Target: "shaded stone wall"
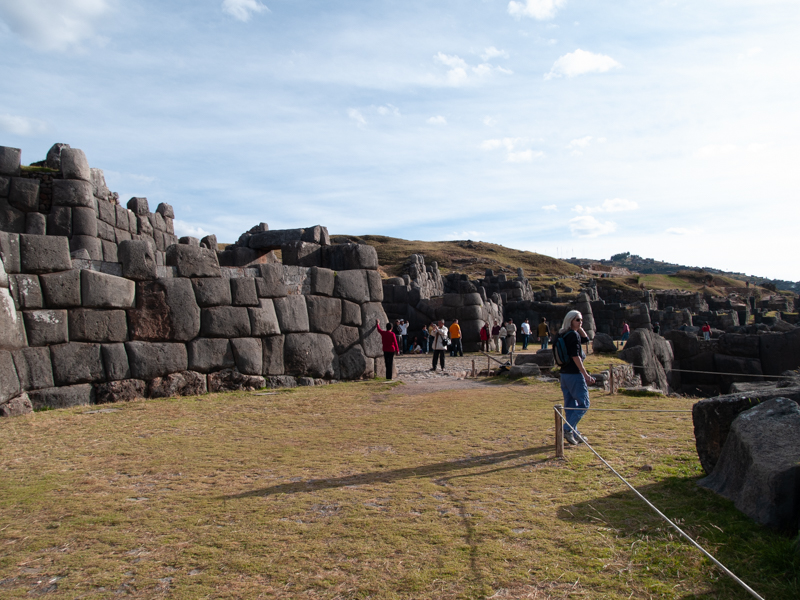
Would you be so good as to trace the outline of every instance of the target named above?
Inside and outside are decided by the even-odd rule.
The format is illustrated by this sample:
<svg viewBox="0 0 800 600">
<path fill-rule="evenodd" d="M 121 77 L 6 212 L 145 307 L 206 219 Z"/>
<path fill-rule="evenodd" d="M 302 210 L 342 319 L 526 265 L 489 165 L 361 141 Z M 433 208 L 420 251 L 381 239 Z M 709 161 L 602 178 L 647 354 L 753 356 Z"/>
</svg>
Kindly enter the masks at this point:
<svg viewBox="0 0 800 600">
<path fill-rule="evenodd" d="M 325 227 L 271 231 L 262 223 L 242 237 L 254 252 L 244 266 L 220 266 L 215 239 L 176 238 L 172 232 L 172 208 L 163 203 L 151 214 L 145 198 L 131 198 L 127 209 L 113 203 L 113 195 L 87 180 L 67 176 L 91 174 L 81 151 L 67 148 L 60 153 L 62 174 L 68 194 L 54 185 L 52 206 L 46 214 L 41 202 L 22 203 L 20 178 L 19 151 L 0 147 L 0 176 L 10 184 L 0 188 L 3 211 L 0 215 L 0 414 L 15 414 L 41 408 L 239 389 L 318 384 L 336 380 L 369 377 L 384 374 L 381 340 L 374 323 L 387 318 L 382 306 L 383 289 L 374 248 L 356 244 L 329 245 Z M 276 264 L 273 249 L 280 248 L 287 264 Z M 300 244 L 309 251 L 300 258 L 290 250 Z M 46 227 L 34 231 L 27 222 L 44 221 Z M 29 206 L 27 213 L 16 207 Z"/>
</svg>

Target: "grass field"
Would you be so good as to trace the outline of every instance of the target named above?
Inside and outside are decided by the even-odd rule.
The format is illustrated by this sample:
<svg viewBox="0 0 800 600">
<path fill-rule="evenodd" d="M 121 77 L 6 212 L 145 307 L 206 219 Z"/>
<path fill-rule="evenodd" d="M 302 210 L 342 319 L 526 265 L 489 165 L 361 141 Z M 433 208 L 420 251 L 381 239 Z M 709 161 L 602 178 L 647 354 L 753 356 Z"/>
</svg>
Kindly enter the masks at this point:
<svg viewBox="0 0 800 600">
<path fill-rule="evenodd" d="M 565 460 L 554 459 L 552 406 L 561 399 L 557 386 L 543 382 L 413 394 L 413 386 L 376 381 L 262 394 L 236 393 L 49 411 L 0 421 L 0 597 L 112 598 L 489 598 L 748 598 L 641 503 L 583 447 L 569 448 Z M 580 427 L 600 453 L 669 516 L 767 599 L 800 598 L 800 562 L 789 538 L 757 527 L 725 501 L 695 485 L 701 472 L 694 448 L 690 413 L 593 412 Z M 593 395 L 594 407 L 690 409 L 686 399 L 637 399 Z"/>
</svg>

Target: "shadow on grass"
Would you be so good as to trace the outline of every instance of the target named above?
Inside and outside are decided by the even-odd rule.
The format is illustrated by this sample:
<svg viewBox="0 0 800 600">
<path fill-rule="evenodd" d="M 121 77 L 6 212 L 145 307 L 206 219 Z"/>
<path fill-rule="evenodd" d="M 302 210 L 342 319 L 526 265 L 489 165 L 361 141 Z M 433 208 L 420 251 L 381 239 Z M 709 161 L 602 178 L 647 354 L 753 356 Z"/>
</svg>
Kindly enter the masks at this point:
<svg viewBox="0 0 800 600">
<path fill-rule="evenodd" d="M 410 478 L 433 477 L 439 478 L 455 471 L 469 469 L 485 465 L 492 465 L 553 451 L 553 446 L 542 446 L 540 447 L 501 452 L 451 461 L 385 471 L 378 471 L 327 479 L 319 479 L 281 484 L 248 492 L 221 497 L 227 500 L 284 494 L 293 494 L 318 490 L 376 483 L 385 483 Z M 530 461 L 525 463 L 492 470 L 472 475 L 481 475 L 499 470 L 514 469 L 531 465 Z"/>
<path fill-rule="evenodd" d="M 800 553 L 793 538 L 789 535 L 762 527 L 737 510 L 731 502 L 696 485 L 699 477 L 671 477 L 657 483 L 641 486 L 632 481 L 632 485 L 684 531 L 729 569 L 766 598 L 800 598 Z M 560 507 L 557 516 L 567 522 L 602 525 L 616 530 L 618 536 L 627 538 L 638 548 L 639 560 L 648 562 L 652 570 L 662 570 L 679 578 L 681 566 L 674 549 L 664 546 L 674 541 L 686 546 L 687 552 L 701 553 L 692 547 L 670 526 L 629 490 Z M 684 596 L 684 600 L 751 598 L 748 592 L 708 562 L 714 574 L 711 592 Z"/>
</svg>

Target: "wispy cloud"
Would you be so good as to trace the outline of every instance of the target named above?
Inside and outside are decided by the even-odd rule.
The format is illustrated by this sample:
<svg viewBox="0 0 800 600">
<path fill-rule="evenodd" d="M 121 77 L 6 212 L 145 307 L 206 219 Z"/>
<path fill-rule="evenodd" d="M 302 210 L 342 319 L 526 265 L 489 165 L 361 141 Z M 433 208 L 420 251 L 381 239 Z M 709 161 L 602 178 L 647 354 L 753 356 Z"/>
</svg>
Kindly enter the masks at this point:
<svg viewBox="0 0 800 600">
<path fill-rule="evenodd" d="M 453 232 L 446 235 L 445 238 L 451 240 L 470 240 L 477 239 L 484 234 L 484 232 L 476 231 L 464 231 L 460 232 Z"/>
<path fill-rule="evenodd" d="M 518 20 L 526 16 L 539 20 L 543 20 L 553 18 L 558 10 L 566 4 L 566 0 L 526 0 L 523 2 L 519 2 L 512 0 L 508 5 L 508 13 Z"/>
<path fill-rule="evenodd" d="M 556 211 L 558 210 L 557 205 L 553 204 L 549 205 L 542 206 L 542 210 L 547 211 Z"/>
<path fill-rule="evenodd" d="M 357 109 L 353 108 L 349 108 L 347 111 L 348 117 L 354 121 L 360 127 L 366 126 L 367 122 L 362 113 Z"/>
<path fill-rule="evenodd" d="M 101 17 L 110 11 L 110 3 L 106 0 L 0 0 L 0 19 L 29 46 L 46 51 L 58 51 L 78 46 L 83 42 L 89 40 L 102 43 L 105 39 L 97 34 L 95 30 Z"/>
<path fill-rule="evenodd" d="M 509 162 L 529 162 L 537 158 L 544 157 L 544 152 L 540 151 L 535 151 L 529 148 L 525 149 L 520 149 L 520 147 L 528 146 L 530 141 L 524 138 L 507 138 L 486 140 L 482 142 L 480 147 L 485 150 L 491 151 L 503 148 L 507 151 L 506 160 Z"/>
<path fill-rule="evenodd" d="M 394 116 L 398 117 L 401 116 L 400 110 L 395 106 L 391 104 L 386 104 L 388 105 L 380 106 L 376 109 L 378 114 L 382 116 Z"/>
<path fill-rule="evenodd" d="M 605 199 L 601 205 L 592 207 L 587 206 L 577 205 L 572 209 L 575 212 L 582 214 L 591 214 L 604 212 L 609 213 L 637 210 L 639 207 L 637 202 L 620 198 L 616 198 L 612 199 Z"/>
<path fill-rule="evenodd" d="M 684 228 L 680 227 L 672 227 L 674 228 L 669 228 L 665 230 L 668 234 L 679 236 L 686 236 L 696 234 L 701 232 L 697 229 Z"/>
<path fill-rule="evenodd" d="M 427 123 L 433 125 L 446 125 L 447 121 L 445 117 L 440 115 L 436 115 L 438 116 L 434 116 L 427 119 Z"/>
<path fill-rule="evenodd" d="M 569 222 L 570 230 L 573 235 L 580 237 L 590 238 L 613 233 L 617 227 L 616 223 L 609 221 L 602 222 L 592 216 L 585 215 L 573 218 Z"/>
<path fill-rule="evenodd" d="M 488 76 L 494 71 L 509 75 L 514 73 L 511 70 L 489 64 L 485 62 L 471 67 L 466 61 L 457 55 L 449 55 L 439 52 L 434 57 L 434 61 L 448 68 L 445 81 L 447 85 L 454 86 L 458 86 L 466 84 L 474 76 L 479 79 Z"/>
<path fill-rule="evenodd" d="M 199 238 L 201 238 L 212 233 L 199 226 L 179 219 L 175 219 L 173 224 L 174 226 L 175 235 L 179 237 L 188 236 Z"/>
<path fill-rule="evenodd" d="M 256 0 L 223 0 L 222 5 L 222 11 L 243 22 L 247 22 L 251 17 L 253 13 L 270 12 L 268 8 Z"/>
<path fill-rule="evenodd" d="M 485 61 L 488 61 L 494 58 L 499 58 L 497 57 L 508 59 L 509 55 L 507 51 L 498 49 L 493 46 L 484 49 L 486 50 L 481 54 L 481 58 Z"/>
<path fill-rule="evenodd" d="M 589 73 L 603 73 L 616 68 L 620 68 L 622 65 L 609 56 L 590 52 L 580 49 L 576 49 L 575 51 L 562 56 L 555 61 L 549 73 L 545 74 L 544 78 L 547 80 L 554 78 L 567 77 L 569 78 Z"/>
<path fill-rule="evenodd" d="M 0 114 L 0 131 L 14 135 L 26 136 L 44 133 L 48 130 L 45 123 L 41 121 L 21 116 L 5 114 Z"/>
</svg>

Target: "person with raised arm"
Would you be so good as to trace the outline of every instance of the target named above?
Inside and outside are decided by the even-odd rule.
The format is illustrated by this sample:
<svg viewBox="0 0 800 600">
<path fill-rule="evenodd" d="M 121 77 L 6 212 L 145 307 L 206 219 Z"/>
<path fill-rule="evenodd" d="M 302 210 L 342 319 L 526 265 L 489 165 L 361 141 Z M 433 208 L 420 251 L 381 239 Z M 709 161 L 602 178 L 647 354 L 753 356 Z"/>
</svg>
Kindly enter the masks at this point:
<svg viewBox="0 0 800 600">
<path fill-rule="evenodd" d="M 393 377 L 393 360 L 395 355 L 399 355 L 400 351 L 398 343 L 397 337 L 393 331 L 391 322 L 386 324 L 386 330 L 382 329 L 380 325 L 380 321 L 376 319 L 376 327 L 382 338 L 382 346 L 386 370 L 386 379 L 391 380 Z"/>
</svg>

